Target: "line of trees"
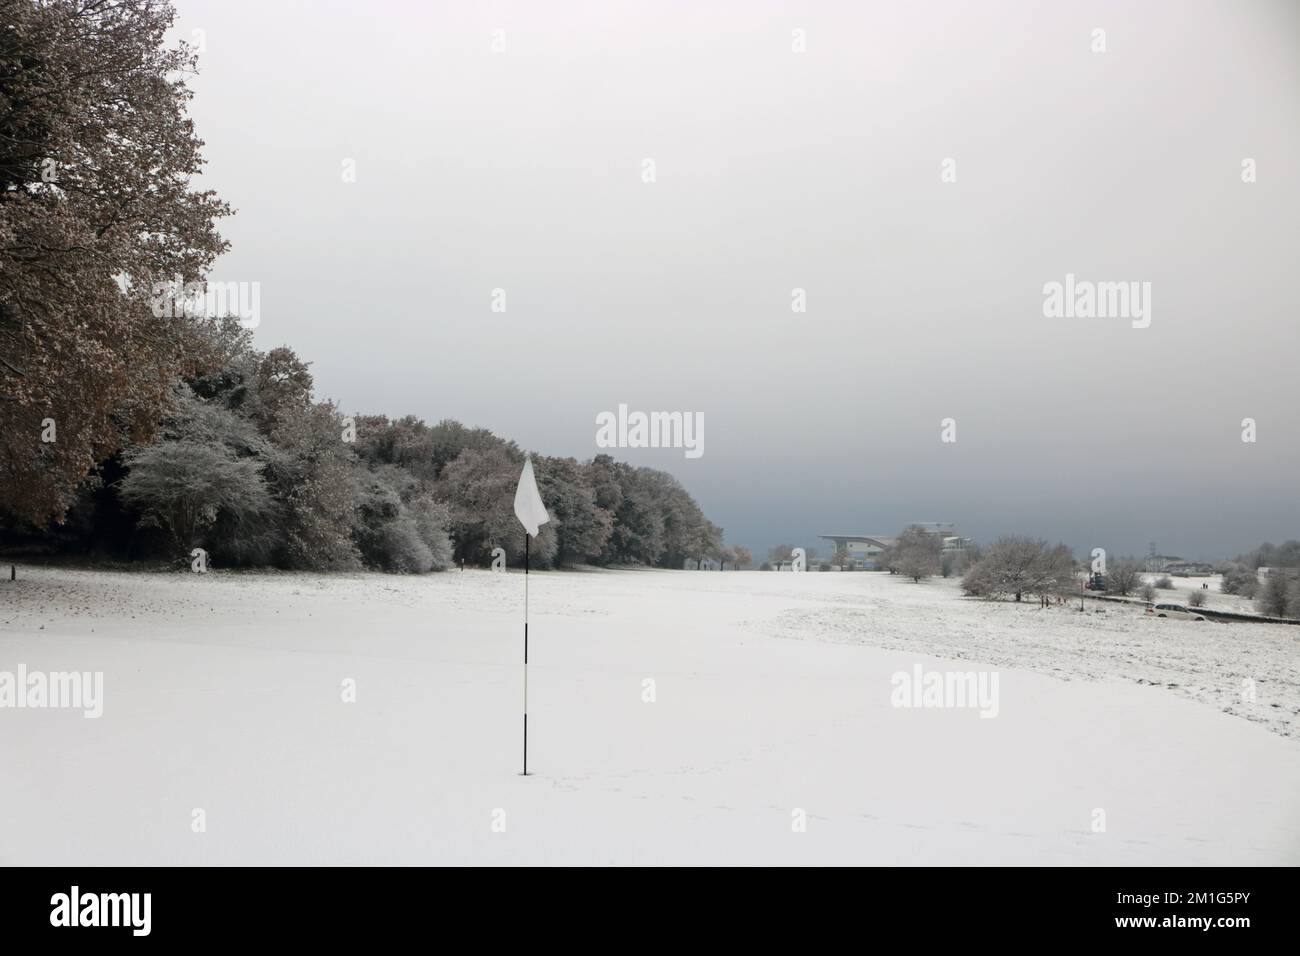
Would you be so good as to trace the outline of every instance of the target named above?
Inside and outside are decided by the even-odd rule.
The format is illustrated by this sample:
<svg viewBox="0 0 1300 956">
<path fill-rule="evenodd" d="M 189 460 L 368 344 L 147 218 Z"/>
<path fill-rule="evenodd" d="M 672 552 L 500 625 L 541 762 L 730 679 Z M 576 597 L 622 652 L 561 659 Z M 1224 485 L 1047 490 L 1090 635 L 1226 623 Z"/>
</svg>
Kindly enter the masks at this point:
<svg viewBox="0 0 1300 956">
<path fill-rule="evenodd" d="M 1025 595 L 1037 597 L 1042 603 L 1076 594 L 1083 571 L 1075 562 L 1069 548 L 1062 544 L 1050 546 L 1045 540 L 1006 535 L 985 549 L 963 576 L 962 587 L 968 595 L 995 599 L 1012 597 L 1019 602 Z M 1270 616 L 1300 618 L 1300 542 L 1290 541 L 1279 547 L 1268 545 L 1242 556 L 1224 570 L 1221 591 L 1254 598 L 1257 611 Z M 1153 601 L 1156 589 L 1145 581 L 1141 563 L 1130 557 L 1112 563 L 1106 571 L 1107 593 L 1125 596 L 1136 594 Z M 1205 605 L 1205 592 L 1196 590 L 1189 593 L 1188 604 L 1196 608 Z M 1258 567 L 1270 568 L 1260 583 Z M 1157 586 L 1169 588 L 1170 580 L 1156 581 Z"/>
<path fill-rule="evenodd" d="M 1253 570 L 1263 567 L 1300 568 L 1300 540 L 1291 539 L 1280 545 L 1265 542 L 1254 550 L 1238 556 L 1235 563 Z"/>
<path fill-rule="evenodd" d="M 514 560 L 523 552 L 523 532 L 513 517 L 511 500 L 524 453 L 512 442 L 450 420 L 431 426 L 415 418 L 346 420 L 333 403 L 313 401 L 309 367 L 286 347 L 257 353 L 239 323 L 154 306 L 160 286 L 199 287 L 226 245 L 216 226 L 231 210 L 213 191 L 194 188 L 202 146 L 187 112 L 197 55 L 185 42 L 163 47 L 176 12 L 168 0 L 0 0 L 0 543 L 137 558 L 182 553 L 202 546 L 217 563 L 321 569 L 374 568 L 397 572 L 427 572 L 460 560 L 484 562 L 498 545 Z M 552 519 L 532 547 L 537 567 L 569 562 L 626 562 L 681 567 L 687 558 L 736 558 L 687 492 L 669 474 L 600 457 L 588 462 L 539 456 L 534 464 Z"/>
<path fill-rule="evenodd" d="M 1223 571 L 1221 586 L 1222 592 L 1253 599 L 1257 610 L 1270 616 L 1300 618 L 1300 540 L 1290 539 L 1279 545 L 1266 542 L 1249 552 L 1237 556 Z M 1260 568 L 1268 568 L 1261 583 Z"/>
<path fill-rule="evenodd" d="M 1256 596 L 1255 601 L 1257 609 L 1263 614 L 1278 617 L 1300 618 L 1300 572 L 1293 568 L 1270 566 L 1270 570 L 1265 576 Z"/>
<path fill-rule="evenodd" d="M 1089 567 L 1077 563 L 1068 546 L 1022 536 L 1003 536 L 984 549 L 972 545 L 960 552 L 944 553 L 940 538 L 919 526 L 911 526 L 875 558 L 880 569 L 919 581 L 929 576 L 962 574 L 962 587 L 967 595 L 991 599 L 1015 599 L 1036 598 L 1044 605 L 1076 595 Z M 1300 618 L 1300 541 L 1290 540 L 1279 546 L 1266 543 L 1225 566 L 1220 590 L 1254 599 L 1258 611 L 1271 616 Z M 1106 570 L 1107 594 L 1122 596 L 1136 595 L 1154 601 L 1157 587 L 1166 588 L 1173 586 L 1168 576 L 1147 584 L 1142 561 L 1126 556 L 1111 563 Z M 793 546 L 784 544 L 772 547 L 762 569 L 780 569 L 792 559 Z M 1206 601 L 1205 592 L 1193 589 L 1186 598 L 1191 607 L 1203 607 Z M 851 557 L 843 548 L 834 555 L 834 561 L 845 566 Z M 816 555 L 812 549 L 806 549 L 810 568 Z M 1261 583 L 1258 568 L 1269 568 Z M 829 571 L 830 562 L 823 562 L 823 567 Z"/>
<path fill-rule="evenodd" d="M 513 441 L 449 420 L 431 426 L 416 417 L 344 416 L 333 403 L 313 401 L 310 368 L 288 347 L 259 353 L 237 321 L 227 319 L 209 326 L 210 348 L 223 358 L 203 373 L 175 381 L 161 420 L 147 441 L 131 443 L 107 459 L 76 490 L 60 525 L 49 532 L 36 523 L 22 528 L 11 511 L 0 532 L 9 543 L 41 541 L 61 551 L 93 552 L 124 559 L 186 557 L 199 546 L 218 564 L 322 570 L 372 569 L 409 573 L 443 569 L 459 561 L 485 565 L 500 546 L 511 563 L 523 561 L 524 533 L 513 513 L 513 494 L 525 455 Z M 736 561 L 736 553 L 677 480 L 665 472 L 629 465 L 602 454 L 590 461 L 535 455 L 533 460 L 541 494 L 552 519 L 530 545 L 533 566 L 630 563 L 681 568 L 688 558 Z"/>
<path fill-rule="evenodd" d="M 1238 556 L 1223 569 L 1221 587 L 1222 592 L 1256 600 L 1257 609 L 1270 615 L 1300 617 L 1300 594 L 1293 600 L 1288 599 L 1287 581 L 1294 576 L 1300 576 L 1300 541 L 1289 540 L 1278 546 L 1267 542 L 1253 550 Z M 1261 588 L 1259 571 L 1260 567 L 1271 569 Z M 1280 581 L 1272 581 L 1273 575 L 1280 572 Z"/>
</svg>

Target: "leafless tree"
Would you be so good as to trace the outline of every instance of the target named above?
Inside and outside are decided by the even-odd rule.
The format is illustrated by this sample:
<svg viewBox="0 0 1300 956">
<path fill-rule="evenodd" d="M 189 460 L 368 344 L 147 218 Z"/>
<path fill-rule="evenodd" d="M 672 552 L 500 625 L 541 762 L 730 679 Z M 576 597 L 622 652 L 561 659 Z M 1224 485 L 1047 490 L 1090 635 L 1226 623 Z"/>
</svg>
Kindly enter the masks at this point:
<svg viewBox="0 0 1300 956">
<path fill-rule="evenodd" d="M 1106 574 L 1107 591 L 1120 596 L 1127 596 L 1136 592 L 1143 585 L 1142 571 L 1141 567 L 1137 562 L 1130 560 L 1122 560 L 1111 565 Z"/>
<path fill-rule="evenodd" d="M 918 582 L 923 578 L 939 573 L 941 569 L 941 542 L 937 536 L 926 532 L 921 527 L 911 526 L 903 531 L 892 549 L 892 561 L 898 572 Z"/>
<path fill-rule="evenodd" d="M 791 563 L 793 556 L 793 546 L 788 544 L 779 544 L 770 549 L 769 554 L 769 560 L 775 567 L 778 572 L 784 564 Z"/>
</svg>

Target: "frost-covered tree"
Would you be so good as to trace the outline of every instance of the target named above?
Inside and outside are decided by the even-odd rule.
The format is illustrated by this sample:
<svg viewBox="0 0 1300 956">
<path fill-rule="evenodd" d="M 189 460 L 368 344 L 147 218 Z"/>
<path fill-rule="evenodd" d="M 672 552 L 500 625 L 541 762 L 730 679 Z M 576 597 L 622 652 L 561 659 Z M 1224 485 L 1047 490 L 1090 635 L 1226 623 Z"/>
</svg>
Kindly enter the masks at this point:
<svg viewBox="0 0 1300 956">
<path fill-rule="evenodd" d="M 898 573 L 911 578 L 915 582 L 940 572 L 942 543 L 938 536 L 928 533 L 918 526 L 910 526 L 902 532 L 891 549 L 890 564 Z"/>
<path fill-rule="evenodd" d="M 970 595 L 991 598 L 1011 597 L 1020 602 L 1025 594 L 1041 595 L 1049 589 L 1049 580 L 1064 573 L 1064 556 L 1060 549 L 1050 549 L 1046 542 L 1022 536 L 1003 536 L 993 542 L 967 570 L 962 579 L 963 589 Z M 1071 558 L 1070 573 L 1074 570 Z"/>
<path fill-rule="evenodd" d="M 362 416 L 357 419 L 357 454 L 368 463 L 398 465 L 426 483 L 435 481 L 441 466 L 436 461 L 438 428 L 431 428 L 416 416 L 406 416 L 391 421 L 385 416 Z"/>
<path fill-rule="evenodd" d="M 274 503 L 262 473 L 268 462 L 269 446 L 252 423 L 223 408 L 200 401 L 188 386 L 178 385 L 171 395 L 172 410 L 160 427 L 161 439 L 150 445 L 133 446 L 122 458 L 127 472 L 118 484 L 120 500 L 139 513 L 143 527 L 158 526 L 170 532 L 175 545 L 185 551 L 201 544 L 216 557 L 231 563 L 263 563 L 268 560 L 274 541 Z"/>
<path fill-rule="evenodd" d="M 422 573 L 446 568 L 450 561 L 450 543 L 447 536 L 445 507 L 436 502 L 429 491 L 422 489 L 416 479 L 395 466 L 380 466 L 365 474 L 360 483 L 358 526 L 355 535 L 358 546 L 367 565 L 382 570 L 398 573 Z"/>
<path fill-rule="evenodd" d="M 129 472 L 119 485 L 122 499 L 142 513 L 143 519 L 168 529 L 183 552 L 201 544 L 220 557 L 222 547 L 204 539 L 204 534 L 222 519 L 227 523 L 226 542 L 236 553 L 243 541 L 259 539 L 274 505 L 261 473 L 264 462 L 255 458 L 239 458 L 225 446 L 188 440 L 167 439 L 132 450 L 125 457 Z"/>
<path fill-rule="evenodd" d="M 1064 543 L 1051 547 L 1043 546 L 1040 557 L 1033 569 L 1033 579 L 1032 592 L 1040 598 L 1040 603 L 1045 606 L 1054 598 L 1063 598 L 1072 595 L 1077 588 L 1078 580 L 1074 558 L 1070 549 Z"/>
<path fill-rule="evenodd" d="M 525 532 L 514 513 L 513 502 L 522 465 L 522 456 L 518 460 L 504 447 L 482 449 L 468 448 L 442 470 L 437 486 L 438 495 L 449 507 L 452 536 L 456 546 L 456 557 L 480 564 L 488 564 L 493 548 L 503 547 L 511 564 L 522 566 L 525 555 Z M 538 536 L 527 544 L 531 568 L 551 567 L 557 548 L 557 519 L 552 515 L 552 520 L 541 526 Z"/>
<path fill-rule="evenodd" d="M 613 531 L 614 513 L 599 506 L 589 474 L 575 459 L 536 456 L 534 462 L 539 489 L 548 512 L 556 523 L 557 548 L 556 561 L 562 564 L 599 560 L 605 552 Z"/>
<path fill-rule="evenodd" d="M 681 568 L 687 558 L 699 562 L 706 557 L 715 557 L 722 545 L 722 530 L 709 522 L 698 505 L 676 478 L 666 472 L 642 467 L 635 471 L 635 487 L 649 495 L 652 510 L 660 516 L 663 529 L 663 552 L 655 562 L 667 567 Z"/>
<path fill-rule="evenodd" d="M 431 491 L 420 491 L 407 502 L 407 508 L 414 522 L 417 533 L 429 550 L 431 561 L 430 570 L 444 570 L 451 566 L 453 561 L 453 546 L 448 530 L 450 522 L 449 510 L 446 504 L 435 499 Z"/>
<path fill-rule="evenodd" d="M 471 428 L 453 420 L 443 420 L 429 430 L 429 450 L 434 478 L 440 477 L 443 469 L 467 450 L 481 451 L 500 450 L 513 460 L 523 461 L 524 455 L 515 443 L 502 438 L 484 427 Z"/>
<path fill-rule="evenodd" d="M 598 505 L 614 513 L 614 525 L 604 558 L 606 562 L 635 563 L 658 565 L 664 559 L 667 547 L 665 514 L 660 506 L 660 499 L 648 476 L 652 470 L 635 468 L 625 463 L 614 461 L 609 455 L 598 455 L 588 466 Z"/>
<path fill-rule="evenodd" d="M 1291 607 L 1290 597 L 1294 580 L 1293 576 L 1281 568 L 1272 568 L 1264 578 L 1263 584 L 1255 600 L 1260 613 L 1276 617 L 1288 617 Z"/>
<path fill-rule="evenodd" d="M 289 568 L 324 570 L 349 570 L 361 566 L 361 555 L 354 538 L 360 523 L 361 481 L 364 471 L 342 438 L 345 425 L 333 404 L 322 403 L 281 408 L 276 413 L 271 438 L 273 449 L 267 471 L 268 482 L 280 506 L 280 532 L 277 552 L 280 563 Z"/>
<path fill-rule="evenodd" d="M 160 419 L 174 379 L 194 356 L 186 348 L 194 317 L 154 314 L 154 283 L 175 280 L 198 282 L 225 247 L 214 226 L 230 210 L 212 193 L 190 186 L 202 167 L 201 144 L 186 113 L 196 55 L 183 44 L 164 48 L 164 35 L 176 15 L 166 0 L 0 0 L 0 511 L 38 523 L 60 519 L 80 483 L 98 465 L 130 441 L 146 440 Z M 40 441 L 47 418 L 57 425 L 57 441 Z"/>
<path fill-rule="evenodd" d="M 1138 591 L 1144 583 L 1142 565 L 1131 559 L 1125 559 L 1112 564 L 1108 569 L 1106 575 L 1106 584 L 1108 592 L 1121 596 L 1127 596 Z"/>
<path fill-rule="evenodd" d="M 1223 593 L 1250 598 L 1254 598 L 1259 588 L 1258 572 L 1254 568 L 1233 562 L 1223 572 L 1220 586 Z"/>
</svg>

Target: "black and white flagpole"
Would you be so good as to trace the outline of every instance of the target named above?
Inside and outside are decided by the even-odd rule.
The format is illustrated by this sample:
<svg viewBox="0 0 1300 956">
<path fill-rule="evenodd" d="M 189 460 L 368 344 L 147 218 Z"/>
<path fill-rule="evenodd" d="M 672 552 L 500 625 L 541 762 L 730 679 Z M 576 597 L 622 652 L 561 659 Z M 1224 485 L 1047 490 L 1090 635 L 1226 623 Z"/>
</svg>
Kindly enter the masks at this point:
<svg viewBox="0 0 1300 956">
<path fill-rule="evenodd" d="M 523 739 L 523 775 L 528 775 L 527 762 L 528 680 L 528 623 L 529 603 L 528 587 L 530 564 L 530 538 L 537 535 L 540 525 L 549 521 L 549 516 L 546 511 L 538 490 L 531 459 L 526 458 L 516 491 L 514 505 L 515 513 L 525 530 L 525 598 L 524 623 Z"/>
<path fill-rule="evenodd" d="M 528 692 L 528 580 L 530 557 L 530 537 L 526 532 L 525 539 L 525 603 L 524 626 L 524 677 L 523 700 L 523 775 L 527 776 L 527 732 L 528 710 L 527 700 Z"/>
</svg>

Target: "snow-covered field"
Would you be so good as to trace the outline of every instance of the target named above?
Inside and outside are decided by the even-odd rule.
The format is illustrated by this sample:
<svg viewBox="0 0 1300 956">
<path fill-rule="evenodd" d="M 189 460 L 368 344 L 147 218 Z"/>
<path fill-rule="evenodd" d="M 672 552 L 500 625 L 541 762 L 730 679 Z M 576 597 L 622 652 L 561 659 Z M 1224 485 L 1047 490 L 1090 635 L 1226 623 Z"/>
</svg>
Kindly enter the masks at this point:
<svg viewBox="0 0 1300 956">
<path fill-rule="evenodd" d="M 1138 609 L 1090 602 L 1088 611 L 964 600 L 951 581 L 913 583 L 883 574 L 617 571 L 531 575 L 530 770 L 519 776 L 523 576 L 458 571 L 428 577 L 118 573 L 22 568 L 18 582 L 0 581 L 0 672 L 103 671 L 103 716 L 89 720 L 76 710 L 0 708 L 0 864 L 471 863 L 1300 864 L 1300 627 L 1147 620 Z M 896 708 L 892 674 L 922 670 L 998 672 L 997 716 L 987 720 L 974 708 Z M 355 681 L 355 702 L 343 701 L 345 681 Z"/>
<path fill-rule="evenodd" d="M 1192 576 L 1177 576 L 1155 573 L 1142 574 L 1143 581 L 1150 584 L 1167 577 L 1172 588 L 1157 588 L 1155 602 L 1160 603 L 1173 603 L 1188 605 L 1191 591 L 1204 591 L 1205 609 L 1253 615 L 1260 614 L 1252 599 L 1238 595 L 1221 593 L 1222 575 Z"/>
</svg>

